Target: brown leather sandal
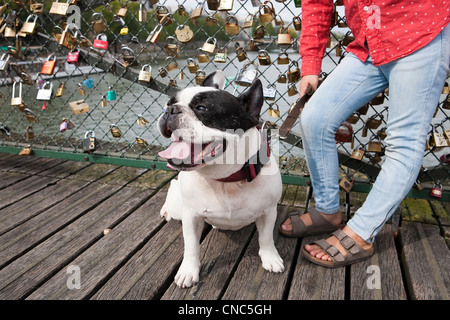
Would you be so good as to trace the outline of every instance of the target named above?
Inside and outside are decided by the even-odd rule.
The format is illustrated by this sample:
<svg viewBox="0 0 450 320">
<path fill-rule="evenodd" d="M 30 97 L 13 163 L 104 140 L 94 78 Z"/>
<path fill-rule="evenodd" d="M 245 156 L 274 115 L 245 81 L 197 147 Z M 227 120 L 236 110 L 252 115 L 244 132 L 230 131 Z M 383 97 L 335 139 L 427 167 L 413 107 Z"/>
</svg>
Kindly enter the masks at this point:
<svg viewBox="0 0 450 320">
<path fill-rule="evenodd" d="M 300 218 L 299 212 L 294 212 L 290 213 L 290 217 L 292 226 L 292 232 L 288 232 L 282 229 L 280 224 L 279 230 L 280 234 L 287 237 L 302 237 L 316 235 L 321 234 L 330 233 L 340 228 L 342 225 L 336 226 L 334 225 L 327 220 L 313 207 L 308 209 L 312 222 L 312 224 L 307 226 L 303 222 Z"/>
<path fill-rule="evenodd" d="M 339 229 L 331 234 L 338 239 L 347 252 L 347 255 L 342 255 L 340 251 L 334 246 L 329 244 L 325 239 L 318 240 L 310 244 L 311 245 L 315 244 L 319 246 L 324 250 L 327 255 L 331 257 L 332 261 L 324 260 L 311 255 L 305 248 L 303 245 L 302 252 L 306 259 L 316 264 L 324 267 L 333 268 L 345 266 L 369 259 L 373 255 L 374 251 L 373 246 L 368 252 L 362 248 L 349 236 L 345 234 L 342 230 Z"/>
</svg>

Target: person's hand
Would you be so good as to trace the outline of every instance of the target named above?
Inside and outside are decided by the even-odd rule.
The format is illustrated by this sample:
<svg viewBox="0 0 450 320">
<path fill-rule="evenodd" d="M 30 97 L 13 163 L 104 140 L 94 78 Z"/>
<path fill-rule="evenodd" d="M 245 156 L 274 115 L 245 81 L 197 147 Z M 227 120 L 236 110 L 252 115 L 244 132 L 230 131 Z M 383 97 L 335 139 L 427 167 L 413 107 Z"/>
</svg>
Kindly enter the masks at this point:
<svg viewBox="0 0 450 320">
<path fill-rule="evenodd" d="M 307 93 L 311 94 L 317 89 L 319 81 L 319 76 L 317 75 L 306 75 L 301 78 L 301 79 L 299 87 L 300 93 L 300 97 L 301 97 Z"/>
</svg>

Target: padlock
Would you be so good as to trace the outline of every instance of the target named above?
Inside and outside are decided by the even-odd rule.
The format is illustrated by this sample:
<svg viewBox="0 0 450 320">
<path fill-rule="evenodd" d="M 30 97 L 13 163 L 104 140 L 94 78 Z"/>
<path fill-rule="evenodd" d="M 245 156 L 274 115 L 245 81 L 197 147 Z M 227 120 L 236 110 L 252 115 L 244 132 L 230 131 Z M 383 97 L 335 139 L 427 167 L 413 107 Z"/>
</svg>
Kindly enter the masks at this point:
<svg viewBox="0 0 450 320">
<path fill-rule="evenodd" d="M 107 50 L 108 46 L 107 36 L 105 34 L 101 33 L 99 34 L 98 34 L 94 40 L 93 45 L 94 48 L 103 50 Z"/>
<path fill-rule="evenodd" d="M 279 83 L 287 83 L 287 78 L 285 74 L 279 74 L 277 81 Z"/>
<path fill-rule="evenodd" d="M 247 57 L 246 51 L 236 43 L 236 55 L 238 59 L 239 63 L 240 62 L 244 61 Z"/>
<path fill-rule="evenodd" d="M 136 59 L 134 51 L 129 47 L 127 46 L 122 46 L 121 48 L 122 56 L 123 60 L 130 65 L 135 65 L 138 63 Z"/>
<path fill-rule="evenodd" d="M 358 112 L 355 112 L 347 118 L 346 121 L 350 123 L 351 124 L 356 124 L 360 118 Z"/>
<path fill-rule="evenodd" d="M 63 95 L 64 89 L 64 83 L 61 82 L 59 85 L 55 94 L 55 97 L 61 97 Z"/>
<path fill-rule="evenodd" d="M 210 60 L 209 55 L 204 52 L 201 51 L 201 49 L 198 49 L 199 51 L 197 55 L 197 59 L 199 63 L 205 63 L 210 62 Z"/>
<path fill-rule="evenodd" d="M 175 32 L 177 40 L 182 43 L 187 43 L 193 40 L 193 32 L 188 25 L 183 25 L 185 26 L 178 26 Z"/>
<path fill-rule="evenodd" d="M 147 20 L 147 12 L 144 8 L 144 7 L 143 3 L 140 3 L 139 8 L 138 17 L 138 21 L 141 22 L 146 22 Z"/>
<path fill-rule="evenodd" d="M 88 79 L 84 79 L 83 82 L 82 82 L 84 86 L 90 89 L 92 89 L 94 86 L 94 80 L 91 78 L 86 78 Z"/>
<path fill-rule="evenodd" d="M 51 14 L 59 15 L 64 16 L 68 15 L 67 14 L 68 10 L 71 0 L 67 0 L 66 3 L 61 2 L 57 2 L 59 1 L 57 0 L 54 2 L 53 2 L 49 12 Z"/>
<path fill-rule="evenodd" d="M 12 106 L 16 106 L 22 104 L 22 83 L 20 80 L 19 84 L 18 95 L 16 95 L 16 86 L 17 82 L 14 82 L 12 86 L 12 93 L 11 104 Z"/>
<path fill-rule="evenodd" d="M 203 51 L 210 53 L 214 53 L 215 48 L 217 41 L 217 39 L 213 37 L 208 37 L 210 38 L 207 38 L 201 49 Z"/>
<path fill-rule="evenodd" d="M 119 9 L 116 15 L 119 17 L 124 18 L 126 15 L 128 11 L 128 4 L 124 5 L 122 5 Z"/>
<path fill-rule="evenodd" d="M 298 66 L 298 62 L 294 60 L 292 60 L 289 66 L 288 73 L 287 71 L 288 82 L 291 83 L 295 83 L 299 81 L 301 76 L 300 75 L 300 70 Z"/>
<path fill-rule="evenodd" d="M 203 7 L 201 6 L 200 6 L 192 10 L 190 17 L 191 20 L 194 25 L 198 25 L 198 21 L 197 21 L 201 16 L 203 11 Z"/>
<path fill-rule="evenodd" d="M 52 75 L 56 66 L 56 55 L 54 54 L 50 54 L 47 58 L 47 59 L 43 64 L 42 68 L 40 72 L 42 74 L 48 75 Z"/>
<path fill-rule="evenodd" d="M 34 33 L 36 27 L 36 23 L 38 16 L 34 14 L 32 14 L 28 16 L 21 29 L 20 32 L 24 33 L 25 35 Z"/>
<path fill-rule="evenodd" d="M 258 55 L 258 60 L 260 65 L 266 66 L 271 64 L 271 60 L 269 55 L 267 51 L 265 50 L 259 50 Z"/>
<path fill-rule="evenodd" d="M 253 39 L 263 39 L 265 35 L 265 27 L 262 25 L 260 25 L 256 27 L 253 32 Z"/>
<path fill-rule="evenodd" d="M 253 26 L 254 16 L 254 15 L 249 13 L 244 21 L 242 25 L 242 29 L 251 28 Z"/>
<path fill-rule="evenodd" d="M 297 31 L 301 31 L 301 20 L 299 16 L 294 16 L 292 20 L 294 27 L 295 30 Z"/>
<path fill-rule="evenodd" d="M 101 106 L 103 108 L 107 106 L 107 100 L 106 95 L 102 95 Z"/>
<path fill-rule="evenodd" d="M 234 0 L 220 0 L 218 9 L 216 10 L 221 11 L 231 11 L 233 8 Z"/>
<path fill-rule="evenodd" d="M 175 57 L 177 56 L 179 52 L 179 48 L 177 43 L 177 39 L 176 38 L 172 36 L 168 36 L 166 39 L 166 43 L 164 49 L 165 52 L 170 56 Z"/>
<path fill-rule="evenodd" d="M 292 44 L 292 40 L 291 35 L 288 30 L 287 28 L 280 28 L 279 33 L 277 39 L 277 44 L 280 46 L 289 46 Z M 282 33 L 285 31 L 286 31 L 286 33 Z"/>
<path fill-rule="evenodd" d="M 357 112 L 361 115 L 366 115 L 368 111 L 369 107 L 369 104 L 365 104 L 365 105 L 358 109 Z"/>
<path fill-rule="evenodd" d="M 26 138 L 29 142 L 29 140 L 33 140 L 35 138 L 34 131 L 32 126 L 27 126 L 26 129 Z"/>
<path fill-rule="evenodd" d="M 374 130 L 378 128 L 382 123 L 384 116 L 380 114 L 378 115 L 374 115 L 367 119 L 366 122 L 366 126 L 369 128 Z M 381 117 L 379 118 L 381 119 L 376 119 L 377 116 Z"/>
<path fill-rule="evenodd" d="M 170 77 L 169 82 L 168 84 L 173 87 L 177 87 L 177 84 L 176 79 L 171 78 Z"/>
<path fill-rule="evenodd" d="M 288 86 L 288 91 L 287 89 L 288 95 L 289 96 L 293 96 L 299 94 L 298 89 L 297 91 L 297 87 L 295 83 L 289 83 Z"/>
<path fill-rule="evenodd" d="M 269 104 L 268 115 L 275 118 L 279 118 L 280 117 L 280 113 L 279 106 L 275 103 Z M 274 108 L 275 106 L 276 108 L 276 109 Z"/>
<path fill-rule="evenodd" d="M 445 109 L 450 109 L 450 95 L 448 95 L 444 101 L 442 107 Z"/>
<path fill-rule="evenodd" d="M 437 131 L 437 127 L 440 125 L 435 125 L 433 126 L 432 139 L 432 146 L 436 148 L 439 148 L 448 147 L 448 144 L 446 139 L 444 135 L 444 133 L 440 133 Z"/>
<path fill-rule="evenodd" d="M 379 136 L 381 140 L 385 140 L 385 139 L 387 136 L 387 127 L 385 127 L 381 128 L 381 129 L 377 131 L 377 135 Z"/>
<path fill-rule="evenodd" d="M 365 150 L 363 146 L 362 145 L 357 148 L 353 150 L 352 154 L 350 156 L 351 159 L 360 160 L 362 160 L 364 156 L 365 152 Z"/>
<path fill-rule="evenodd" d="M 177 11 L 180 16 L 187 16 L 188 14 L 185 7 L 183 6 L 185 5 L 179 4 L 178 7 Z"/>
<path fill-rule="evenodd" d="M 155 27 L 150 33 L 146 40 L 147 42 L 155 44 L 157 40 L 161 33 L 163 26 L 162 24 L 159 24 L 155 26 Z"/>
<path fill-rule="evenodd" d="M 151 80 L 151 72 L 152 68 L 150 64 L 145 64 L 141 69 L 141 70 L 139 74 L 138 80 L 141 81 L 146 82 L 150 82 Z"/>
<path fill-rule="evenodd" d="M 238 22 L 235 16 L 231 16 L 231 15 L 226 18 L 225 29 L 225 31 L 228 35 L 233 36 L 239 33 L 239 27 Z"/>
<path fill-rule="evenodd" d="M 347 122 L 344 121 L 339 127 L 336 132 L 335 135 L 335 139 L 336 143 L 340 143 L 351 142 L 353 141 L 353 129 L 351 125 Z"/>
<path fill-rule="evenodd" d="M 257 65 L 255 61 L 247 61 L 244 65 L 242 69 L 238 70 L 237 76 L 235 78 L 234 82 L 238 85 L 247 87 L 251 86 L 254 81 L 255 80 L 257 75 L 258 69 Z M 249 68 L 252 67 L 254 68 Z"/>
<path fill-rule="evenodd" d="M 431 197 L 438 198 L 442 198 L 443 193 L 443 189 L 441 184 L 438 182 L 436 183 L 435 183 L 431 189 L 430 194 Z"/>
<path fill-rule="evenodd" d="M 91 18 L 93 30 L 97 33 L 101 33 L 107 30 L 107 23 L 104 17 L 101 13 L 100 13 L 97 12 L 93 14 Z"/>
<path fill-rule="evenodd" d="M 10 63 L 11 57 L 9 53 L 3 53 L 0 59 L 0 71 L 7 71 Z"/>
<path fill-rule="evenodd" d="M 89 105 L 83 100 L 79 100 L 75 101 L 69 102 L 69 107 L 73 113 L 74 114 L 78 114 L 82 113 L 89 112 Z"/>
<path fill-rule="evenodd" d="M 163 24 L 164 26 L 163 19 L 170 13 L 167 7 L 162 5 L 158 5 L 155 12 L 156 13 L 156 17 L 159 23 Z"/>
<path fill-rule="evenodd" d="M 266 24 L 267 24 L 273 20 L 274 18 L 274 16 L 273 5 L 269 2 L 272 6 L 272 8 L 269 7 L 268 4 L 264 4 L 260 5 L 259 10 L 259 15 L 261 23 Z"/>
<path fill-rule="evenodd" d="M 51 82 L 47 81 L 48 82 L 45 82 L 41 89 L 38 90 L 36 99 L 39 100 L 43 100 L 47 101 L 51 99 L 53 85 Z"/>
<path fill-rule="evenodd" d="M 348 175 L 346 176 L 344 176 L 339 183 L 340 188 L 343 190 L 348 193 L 352 190 L 354 184 L 354 180 L 352 176 Z"/>
<path fill-rule="evenodd" d="M 379 93 L 377 96 L 370 101 L 370 104 L 375 105 L 379 105 L 383 103 L 384 101 L 384 95 L 383 93 Z"/>
<path fill-rule="evenodd" d="M 218 49 L 216 55 L 215 53 L 214 62 L 219 63 L 226 63 L 227 59 L 227 49 L 223 47 L 222 47 Z"/>
<path fill-rule="evenodd" d="M 116 124 L 111 124 L 110 127 L 110 131 L 113 137 L 116 138 L 120 138 L 122 135 L 122 133 L 120 129 Z"/>
<path fill-rule="evenodd" d="M 168 75 L 168 71 L 164 68 L 162 67 L 161 66 L 158 70 L 159 75 L 163 78 L 167 76 Z"/>
<path fill-rule="evenodd" d="M 59 132 L 63 133 L 64 132 L 67 130 L 69 130 L 75 128 L 75 125 L 72 120 L 66 119 L 68 118 L 63 118 L 62 123 L 61 121 Z"/>
<path fill-rule="evenodd" d="M 274 100 L 275 100 L 277 90 L 275 84 L 270 84 L 265 88 L 263 88 L 263 95 L 264 99 L 273 101 Z"/>
<path fill-rule="evenodd" d="M 414 187 L 420 191 L 424 189 L 424 187 L 422 183 L 421 184 L 420 180 L 417 179 L 414 184 Z"/>
<path fill-rule="evenodd" d="M 119 35 L 127 35 L 129 31 L 129 28 L 126 26 L 125 26 L 121 28 L 119 33 L 121 34 Z"/>
<path fill-rule="evenodd" d="M 25 116 L 28 122 L 31 123 L 39 123 L 39 121 L 37 117 L 29 108 L 25 108 L 24 111 Z"/>
<path fill-rule="evenodd" d="M 81 83 L 77 83 L 77 90 L 81 95 L 85 96 L 86 94 L 86 93 Z"/>
<path fill-rule="evenodd" d="M 206 3 L 207 1 L 208 8 L 209 10 L 213 10 L 214 11 L 218 9 L 219 5 L 219 1 L 217 0 L 207 0 Z"/>
<path fill-rule="evenodd" d="M 26 146 L 28 147 L 24 147 L 19 153 L 19 156 L 29 156 L 32 152 L 31 146 Z"/>
<path fill-rule="evenodd" d="M 97 148 L 97 141 L 95 137 L 95 132 L 92 130 L 86 131 L 83 143 L 83 151 L 87 153 L 89 153 L 94 152 Z"/>
<path fill-rule="evenodd" d="M 30 6 L 30 10 L 31 10 L 33 14 L 40 15 L 42 14 L 44 9 L 44 5 L 41 3 L 31 3 Z"/>
<path fill-rule="evenodd" d="M 142 147 L 145 148 L 149 146 L 148 142 L 144 139 L 140 137 L 136 137 L 136 139 L 135 139 L 137 144 Z"/>
<path fill-rule="evenodd" d="M 136 121 L 139 126 L 140 124 L 140 126 L 145 128 L 146 126 L 146 125 L 150 122 L 141 115 L 138 115 L 137 121 Z"/>
<path fill-rule="evenodd" d="M 74 49 L 68 53 L 67 59 L 67 63 L 72 64 L 77 64 L 79 62 L 79 58 L 80 52 L 78 49 Z"/>
<path fill-rule="evenodd" d="M 172 57 L 168 57 L 165 59 L 166 63 L 166 70 L 168 71 L 172 71 L 176 69 L 178 69 L 178 65 L 176 60 Z"/>
<path fill-rule="evenodd" d="M 290 60 L 287 53 L 285 52 L 287 51 L 283 51 L 278 54 L 277 63 L 281 65 L 282 64 L 289 64 Z"/>
<path fill-rule="evenodd" d="M 193 58 L 188 58 L 187 61 L 187 66 L 190 73 L 195 73 L 197 72 L 199 67 L 198 65 Z"/>
<path fill-rule="evenodd" d="M 208 15 L 205 20 L 205 25 L 208 26 L 213 26 L 219 24 L 219 20 L 214 17 L 215 16 L 209 15 Z"/>
<path fill-rule="evenodd" d="M 382 144 L 381 139 L 377 136 L 373 135 L 369 141 L 368 144 L 367 151 L 370 152 L 381 152 L 382 150 Z"/>
<path fill-rule="evenodd" d="M 7 26 L 5 23 L 4 27 L 5 25 L 4 36 L 6 38 L 12 38 L 16 37 L 16 31 L 15 27 L 13 27 Z"/>
<path fill-rule="evenodd" d="M 107 92 L 107 99 L 108 101 L 112 101 L 117 99 L 117 96 L 115 91 L 112 86 L 109 86 L 109 90 Z"/>
<path fill-rule="evenodd" d="M 195 81 L 197 85 L 201 85 L 205 79 L 206 78 L 206 74 L 205 71 L 204 71 L 200 69 L 196 72 Z"/>
</svg>

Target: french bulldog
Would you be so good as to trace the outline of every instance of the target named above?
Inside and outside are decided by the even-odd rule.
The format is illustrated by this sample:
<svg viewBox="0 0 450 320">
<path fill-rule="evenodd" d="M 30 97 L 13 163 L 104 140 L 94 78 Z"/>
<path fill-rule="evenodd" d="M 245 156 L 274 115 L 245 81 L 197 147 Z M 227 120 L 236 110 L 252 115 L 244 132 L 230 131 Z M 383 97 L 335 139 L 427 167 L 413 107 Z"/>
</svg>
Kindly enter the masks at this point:
<svg viewBox="0 0 450 320">
<path fill-rule="evenodd" d="M 167 166 L 180 171 L 177 178 L 171 181 L 166 200 L 160 212 L 166 220 L 175 219 L 181 220 L 184 240 L 184 258 L 175 277 L 175 283 L 180 287 L 189 287 L 199 281 L 200 263 L 200 239 L 205 221 L 216 228 L 227 230 L 236 230 L 255 222 L 258 231 L 259 251 L 263 268 L 272 272 L 284 272 L 283 262 L 274 244 L 273 232 L 277 214 L 277 204 L 281 196 L 282 184 L 278 165 L 273 155 L 269 153 L 268 143 L 262 134 L 259 125 L 259 118 L 263 100 L 263 89 L 259 78 L 244 93 L 237 97 L 223 90 L 225 79 L 223 71 L 216 71 L 206 77 L 201 86 L 191 87 L 180 90 L 167 102 L 164 114 L 158 119 L 158 127 L 162 136 L 173 139 L 170 146 L 158 154 L 167 160 Z"/>
</svg>

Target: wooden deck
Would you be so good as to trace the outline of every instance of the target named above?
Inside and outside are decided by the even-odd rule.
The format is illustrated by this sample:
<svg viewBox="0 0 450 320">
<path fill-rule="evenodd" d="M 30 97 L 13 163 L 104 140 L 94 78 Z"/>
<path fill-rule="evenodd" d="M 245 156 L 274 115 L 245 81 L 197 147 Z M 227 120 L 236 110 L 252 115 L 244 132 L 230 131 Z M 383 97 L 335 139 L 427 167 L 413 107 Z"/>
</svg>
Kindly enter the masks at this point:
<svg viewBox="0 0 450 320">
<path fill-rule="evenodd" d="M 424 200 L 406 199 L 401 206 L 401 216 L 394 216 L 392 223 L 388 223 L 376 239 L 377 252 L 370 261 L 362 262 L 346 268 L 327 269 L 313 265 L 298 254 L 302 243 L 310 242 L 312 238 L 292 239 L 282 237 L 275 231 L 276 245 L 285 263 L 286 271 L 281 274 L 273 274 L 263 271 L 258 253 L 257 234 L 254 224 L 233 233 L 209 228 L 204 229 L 201 245 L 201 267 L 200 283 L 189 289 L 179 289 L 173 283 L 173 278 L 181 262 L 183 251 L 182 229 L 179 221 L 166 222 L 158 216 L 167 191 L 167 183 L 176 176 L 172 172 L 40 158 L 0 154 L 0 299 L 136 299 L 171 300 L 175 299 L 198 300 L 287 300 L 310 299 L 328 300 L 431 299 L 450 299 L 450 254 L 445 236 L 449 236 L 450 204 Z M 286 184 L 280 201 L 278 223 L 282 222 L 290 210 L 304 210 L 306 188 Z M 358 207 L 365 195 L 352 194 L 352 212 Z"/>
</svg>

